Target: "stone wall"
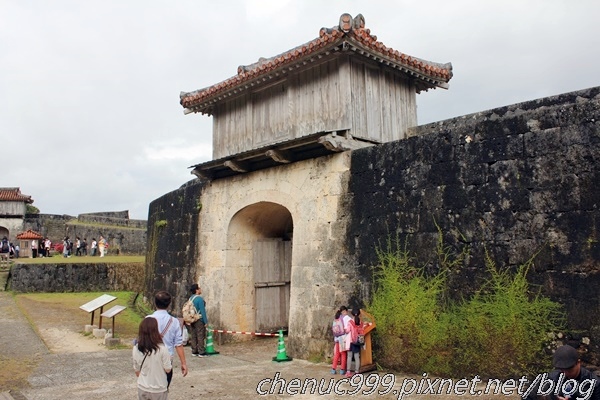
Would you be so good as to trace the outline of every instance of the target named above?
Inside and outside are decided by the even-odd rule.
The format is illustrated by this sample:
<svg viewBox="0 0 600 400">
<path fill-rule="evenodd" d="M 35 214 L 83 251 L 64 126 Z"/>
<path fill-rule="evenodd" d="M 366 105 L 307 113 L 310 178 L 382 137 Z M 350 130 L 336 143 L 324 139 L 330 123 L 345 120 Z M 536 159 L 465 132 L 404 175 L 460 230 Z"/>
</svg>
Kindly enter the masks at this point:
<svg viewBox="0 0 600 400">
<path fill-rule="evenodd" d="M 182 304 L 189 296 L 187 289 L 191 283 L 198 282 L 202 285 L 210 325 L 219 329 L 251 331 L 255 329 L 254 284 L 252 257 L 252 243 L 263 238 L 281 237 L 286 234 L 293 235 L 288 347 L 291 354 L 323 353 L 330 348 L 330 340 L 326 335 L 330 328 L 320 322 L 329 319 L 332 310 L 347 301 L 348 293 L 354 290 L 355 280 L 331 280 L 335 276 L 353 276 L 353 267 L 346 260 L 344 239 L 347 216 L 338 212 L 345 200 L 350 159 L 350 153 L 342 153 L 213 181 L 208 184 L 193 185 L 168 194 L 152 203 L 148 227 L 149 237 L 147 263 L 147 295 L 165 287 L 175 296 L 174 312 L 179 313 Z M 281 219 L 269 212 L 276 209 L 279 215 L 290 215 L 293 226 L 280 227 Z"/>
<path fill-rule="evenodd" d="M 459 251 L 468 246 L 471 255 L 463 266 L 451 276 L 451 285 L 457 297 L 470 292 L 485 276 L 484 249 L 488 251 L 498 267 L 511 268 L 524 263 L 537 253 L 529 278 L 532 283 L 542 285 L 543 293 L 564 305 L 568 314 L 568 333 L 576 340 L 591 336 L 590 360 L 597 364 L 600 353 L 600 296 L 596 290 L 600 285 L 600 88 L 585 90 L 513 105 L 419 127 L 413 130 L 409 139 L 355 151 L 353 155 L 349 190 L 353 197 L 351 227 L 348 232 L 347 242 L 358 261 L 364 281 L 369 282 L 371 277 L 370 267 L 377 263 L 375 248 L 398 236 L 402 244 L 407 238 L 408 248 L 415 254 L 415 262 L 435 271 L 439 267 L 434 253 L 438 232 L 436 224 L 442 229 L 445 241 Z"/>
<path fill-rule="evenodd" d="M 189 296 L 188 288 L 193 283 L 198 281 L 197 262 L 199 247 L 197 230 L 201 205 L 200 198 L 204 183 L 198 180 L 194 180 L 152 202 L 149 207 L 149 219 L 147 225 L 148 238 L 147 242 L 145 288 L 145 299 L 149 304 L 153 304 L 153 294 L 161 290 L 168 290 L 173 296 L 172 310 L 177 314 Z"/>
<path fill-rule="evenodd" d="M 139 292 L 143 291 L 144 273 L 144 263 L 120 263 L 116 264 L 106 263 L 93 263 L 78 264 L 74 263 L 64 264 L 55 263 L 51 264 L 17 264 L 12 265 L 7 284 L 10 290 L 17 292 L 82 292 L 105 291 L 128 291 Z"/>
</svg>

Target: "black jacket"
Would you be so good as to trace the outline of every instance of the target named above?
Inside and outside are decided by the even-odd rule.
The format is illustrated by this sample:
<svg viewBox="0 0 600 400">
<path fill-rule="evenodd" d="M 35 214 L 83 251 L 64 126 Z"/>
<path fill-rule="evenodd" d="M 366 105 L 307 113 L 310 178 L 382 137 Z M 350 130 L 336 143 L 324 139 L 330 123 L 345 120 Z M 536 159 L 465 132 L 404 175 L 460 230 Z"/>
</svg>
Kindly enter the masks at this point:
<svg viewBox="0 0 600 400">
<path fill-rule="evenodd" d="M 556 370 L 549 373 L 544 378 L 544 374 L 538 375 L 534 380 L 532 389 L 527 392 L 527 396 L 522 399 L 527 400 L 546 399 L 557 400 L 556 390 L 556 386 L 561 374 L 560 370 Z M 581 366 L 579 375 L 577 379 L 577 391 L 570 396 L 570 400 L 600 400 L 600 379 L 595 374 Z M 538 389 L 550 391 L 545 398 L 543 394 L 538 394 Z M 564 387 L 565 382 L 569 380 L 563 376 L 560 387 Z M 565 396 L 559 389 L 558 396 Z M 552 385 L 543 381 L 551 381 Z"/>
</svg>

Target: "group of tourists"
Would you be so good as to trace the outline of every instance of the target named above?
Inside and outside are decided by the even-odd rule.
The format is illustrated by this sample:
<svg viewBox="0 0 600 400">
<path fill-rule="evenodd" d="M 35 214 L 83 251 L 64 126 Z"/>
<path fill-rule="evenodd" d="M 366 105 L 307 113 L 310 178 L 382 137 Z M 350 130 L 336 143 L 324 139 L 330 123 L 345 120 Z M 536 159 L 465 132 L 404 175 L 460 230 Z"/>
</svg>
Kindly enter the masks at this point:
<svg viewBox="0 0 600 400">
<path fill-rule="evenodd" d="M 80 239 L 80 237 L 76 237 L 74 243 L 67 235 L 62 242 L 62 255 L 66 258 L 70 257 L 74 254 L 76 256 L 88 256 L 88 245 L 87 238 Z M 96 238 L 92 238 L 90 245 L 90 255 L 93 256 L 99 255 L 100 257 L 104 257 L 108 250 L 108 241 L 100 234 L 100 238 L 97 242 Z"/>
<path fill-rule="evenodd" d="M 193 357 L 205 357 L 205 338 L 206 326 L 208 322 L 205 307 L 205 302 L 201 295 L 202 291 L 198 284 L 193 284 L 190 288 L 191 295 L 189 299 L 194 306 L 197 314 L 196 321 L 189 324 L 178 318 L 171 316 L 168 311 L 172 301 L 172 295 L 165 291 L 160 291 L 155 294 L 154 300 L 156 311 L 152 314 L 147 316 L 140 324 L 137 338 L 132 353 L 134 371 L 137 377 L 138 399 L 167 400 L 168 391 L 173 375 L 172 362 L 176 353 L 180 361 L 182 375 L 186 377 L 188 370 L 185 355 L 183 348 L 184 338 L 188 326 L 191 333 L 190 343 Z"/>
<path fill-rule="evenodd" d="M 360 369 L 360 351 L 364 344 L 364 331 L 360 317 L 360 309 L 353 309 L 350 313 L 346 306 L 341 306 L 335 315 L 332 325 L 332 330 L 334 338 L 334 352 L 331 373 L 336 375 L 338 365 L 340 365 L 339 373 L 351 378 L 354 374 L 358 374 Z M 351 371 L 352 361 L 354 361 L 354 372 Z"/>
</svg>

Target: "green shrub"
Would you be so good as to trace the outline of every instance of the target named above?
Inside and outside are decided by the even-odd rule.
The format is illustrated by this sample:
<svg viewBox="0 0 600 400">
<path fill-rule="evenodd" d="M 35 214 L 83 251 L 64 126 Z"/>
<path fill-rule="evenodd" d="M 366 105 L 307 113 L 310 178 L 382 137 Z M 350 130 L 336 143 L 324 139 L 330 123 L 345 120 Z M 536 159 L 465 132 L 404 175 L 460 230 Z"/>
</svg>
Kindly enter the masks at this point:
<svg viewBox="0 0 600 400">
<path fill-rule="evenodd" d="M 394 250 L 388 241 L 388 249 L 384 251 L 376 250 L 380 264 L 375 273 L 375 289 L 373 299 L 367 310 L 374 315 L 377 325 L 377 338 L 382 350 L 378 356 L 380 363 L 394 369 L 417 372 L 431 364 L 436 364 L 436 369 L 445 362 L 439 358 L 438 351 L 447 340 L 447 319 L 440 308 L 439 300 L 445 287 L 445 274 L 441 273 L 435 276 L 425 276 L 422 270 L 412 266 L 408 252 L 397 247 Z"/>
<path fill-rule="evenodd" d="M 559 330 L 565 319 L 560 305 L 542 296 L 531 288 L 526 279 L 533 258 L 515 271 L 497 268 L 491 259 L 486 254 L 486 269 L 490 277 L 480 288 L 476 288 L 472 297 L 459 301 L 451 301 L 446 297 L 448 268 L 443 268 L 436 275 L 426 275 L 423 268 L 415 267 L 406 249 L 388 241 L 386 250 L 376 249 L 379 263 L 374 272 L 374 293 L 367 309 L 377 320 L 376 339 L 377 343 L 376 354 L 379 363 L 388 368 L 416 374 L 426 373 L 456 377 L 475 375 L 505 378 L 529 373 L 536 368 L 544 347 L 550 341 L 548 333 Z M 449 256 L 452 249 L 439 240 L 436 249 L 438 258 L 454 268 L 458 265 Z M 466 254 L 463 250 L 457 256 L 463 260 Z"/>
<path fill-rule="evenodd" d="M 526 279 L 527 273 L 532 263 L 533 258 L 513 271 L 498 268 L 488 255 L 486 259 L 486 268 L 490 276 L 475 295 L 455 306 L 451 313 L 453 320 L 453 338 L 456 348 L 461 350 L 454 356 L 453 369 L 463 375 L 480 373 L 492 376 L 515 376 L 521 374 L 533 373 L 544 346 L 549 340 L 548 334 L 560 329 L 564 321 L 564 316 L 560 305 L 541 295 L 532 289 Z"/>
</svg>

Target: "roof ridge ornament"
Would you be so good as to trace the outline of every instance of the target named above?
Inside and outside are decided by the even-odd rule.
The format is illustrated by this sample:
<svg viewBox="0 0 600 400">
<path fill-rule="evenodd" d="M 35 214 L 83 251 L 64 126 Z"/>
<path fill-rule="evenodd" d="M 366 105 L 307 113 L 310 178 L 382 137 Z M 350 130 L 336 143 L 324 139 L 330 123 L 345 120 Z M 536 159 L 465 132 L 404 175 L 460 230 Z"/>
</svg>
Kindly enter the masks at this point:
<svg viewBox="0 0 600 400">
<path fill-rule="evenodd" d="M 336 28 L 344 32 L 344 33 L 348 33 L 353 30 L 365 29 L 365 20 L 363 15 L 359 14 L 353 18 L 349 13 L 343 13 L 340 17 L 338 26 Z"/>
</svg>

